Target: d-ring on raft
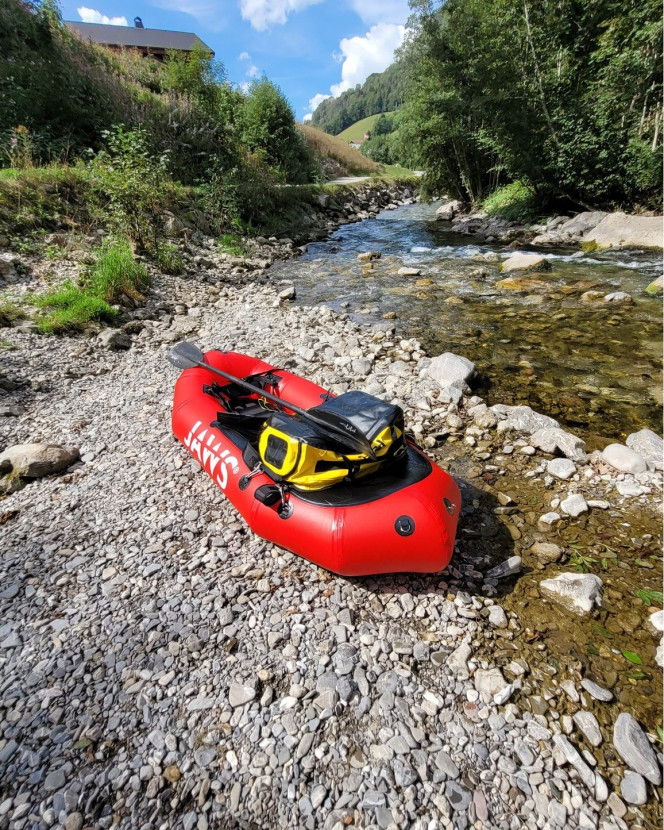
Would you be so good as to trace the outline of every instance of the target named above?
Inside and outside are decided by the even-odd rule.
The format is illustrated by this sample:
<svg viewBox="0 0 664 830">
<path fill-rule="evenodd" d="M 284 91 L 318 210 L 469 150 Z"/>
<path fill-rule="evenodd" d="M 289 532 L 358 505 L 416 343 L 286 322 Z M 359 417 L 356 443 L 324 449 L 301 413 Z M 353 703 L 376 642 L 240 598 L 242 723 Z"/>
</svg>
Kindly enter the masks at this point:
<svg viewBox="0 0 664 830">
<path fill-rule="evenodd" d="M 333 572 L 350 576 L 397 572 L 438 572 L 446 567 L 452 556 L 461 500 L 459 489 L 451 476 L 431 461 L 415 443 L 408 440 L 404 460 L 365 477 L 343 482 L 323 490 L 303 491 L 278 481 L 261 466 L 255 443 L 249 440 L 250 430 L 243 429 L 243 417 L 255 419 L 266 399 L 284 399 L 284 411 L 289 412 L 288 401 L 301 410 L 312 410 L 330 397 L 323 387 L 250 356 L 234 352 L 210 351 L 203 355 L 188 344 L 181 345 L 193 349 L 194 359 L 178 360 L 178 346 L 172 351 L 171 362 L 184 369 L 175 386 L 172 431 L 234 505 L 252 529 L 262 537 Z M 219 372 L 242 380 L 243 388 L 256 390 L 235 398 L 240 402 L 228 425 L 220 415 Z M 263 387 L 254 384 L 263 378 Z"/>
</svg>

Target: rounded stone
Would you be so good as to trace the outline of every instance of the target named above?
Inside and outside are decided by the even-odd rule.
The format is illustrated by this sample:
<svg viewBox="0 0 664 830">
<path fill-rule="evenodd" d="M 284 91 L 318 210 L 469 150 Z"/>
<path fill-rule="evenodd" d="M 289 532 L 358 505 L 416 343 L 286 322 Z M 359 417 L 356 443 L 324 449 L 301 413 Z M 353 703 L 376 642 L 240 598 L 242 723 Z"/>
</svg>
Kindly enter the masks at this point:
<svg viewBox="0 0 664 830">
<path fill-rule="evenodd" d="M 647 800 L 647 789 L 645 779 L 637 773 L 632 771 L 627 771 L 620 785 L 621 793 L 624 799 L 627 803 L 639 806 L 645 804 Z"/>
<path fill-rule="evenodd" d="M 638 474 L 645 472 L 647 469 L 647 463 L 639 454 L 627 447 L 621 444 L 614 443 L 607 446 L 602 452 L 602 459 L 609 465 L 615 469 L 625 473 Z"/>
</svg>

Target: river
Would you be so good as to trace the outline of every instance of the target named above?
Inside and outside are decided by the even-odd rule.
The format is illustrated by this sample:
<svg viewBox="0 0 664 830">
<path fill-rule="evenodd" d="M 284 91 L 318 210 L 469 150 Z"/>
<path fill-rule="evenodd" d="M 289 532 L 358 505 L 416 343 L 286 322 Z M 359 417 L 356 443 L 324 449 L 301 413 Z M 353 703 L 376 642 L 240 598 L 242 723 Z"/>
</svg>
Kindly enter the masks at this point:
<svg viewBox="0 0 664 830">
<path fill-rule="evenodd" d="M 475 361 L 478 372 L 478 391 L 489 403 L 526 404 L 559 420 L 564 427 L 583 437 L 591 450 L 646 426 L 661 434 L 662 372 L 662 298 L 647 295 L 643 289 L 663 271 L 661 254 L 650 251 L 613 251 L 586 254 L 575 249 L 538 249 L 551 261 L 552 271 L 521 276 L 536 280 L 520 292 L 504 290 L 496 285 L 504 276 L 499 263 L 515 252 L 504 244 L 486 244 L 451 232 L 449 223 L 435 221 L 435 205 L 416 204 L 381 213 L 377 218 L 342 227 L 325 241 L 311 244 L 303 256 L 275 267 L 275 278 L 295 281 L 298 302 L 307 305 L 325 303 L 367 322 L 393 318 L 400 336 L 417 337 L 432 356 L 449 350 Z M 590 289 L 605 294 L 622 290 L 634 297 L 631 305 L 582 300 L 581 296 Z M 381 257 L 369 268 L 356 258 L 359 252 L 380 251 Z M 421 269 L 419 276 L 398 276 L 401 267 Z"/>
</svg>

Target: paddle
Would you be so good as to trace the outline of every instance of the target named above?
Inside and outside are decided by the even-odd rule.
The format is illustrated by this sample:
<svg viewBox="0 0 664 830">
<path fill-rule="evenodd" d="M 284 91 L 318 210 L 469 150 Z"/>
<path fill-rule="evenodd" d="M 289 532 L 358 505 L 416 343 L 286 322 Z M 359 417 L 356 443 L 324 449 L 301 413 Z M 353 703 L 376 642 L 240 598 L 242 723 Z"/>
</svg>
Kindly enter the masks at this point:
<svg viewBox="0 0 664 830">
<path fill-rule="evenodd" d="M 354 453 L 361 453 L 368 456 L 373 460 L 377 460 L 374 451 L 367 437 L 353 424 L 347 419 L 340 415 L 334 414 L 336 424 L 323 420 L 314 414 L 263 390 L 242 379 L 236 377 L 212 366 L 205 362 L 203 353 L 193 344 L 188 342 L 181 342 L 171 349 L 168 356 L 169 362 L 176 367 L 182 369 L 192 368 L 196 366 L 204 368 L 251 392 L 257 393 L 262 397 L 277 404 L 283 409 L 291 410 L 304 419 L 316 424 L 321 430 L 334 437 L 334 439 Z M 333 413 L 326 413 L 326 417 L 330 417 Z"/>
</svg>

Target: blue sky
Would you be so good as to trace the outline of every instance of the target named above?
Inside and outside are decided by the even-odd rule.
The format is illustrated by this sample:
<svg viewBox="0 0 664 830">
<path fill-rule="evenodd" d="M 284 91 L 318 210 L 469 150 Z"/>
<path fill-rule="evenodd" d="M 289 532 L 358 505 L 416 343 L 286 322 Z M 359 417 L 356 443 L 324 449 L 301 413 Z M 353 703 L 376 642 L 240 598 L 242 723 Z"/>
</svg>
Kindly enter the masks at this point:
<svg viewBox="0 0 664 830">
<path fill-rule="evenodd" d="M 146 27 L 194 32 L 216 52 L 216 58 L 224 63 L 230 80 L 240 85 L 264 74 L 281 88 L 291 103 L 298 120 L 303 120 L 323 96 L 336 95 L 364 80 L 370 73 L 383 70 L 392 62 L 394 50 L 403 40 L 405 23 L 409 12 L 406 0 L 132 0 L 66 0 L 60 3 L 64 19 L 69 20 L 133 25 L 134 16 L 140 16 Z"/>
</svg>

